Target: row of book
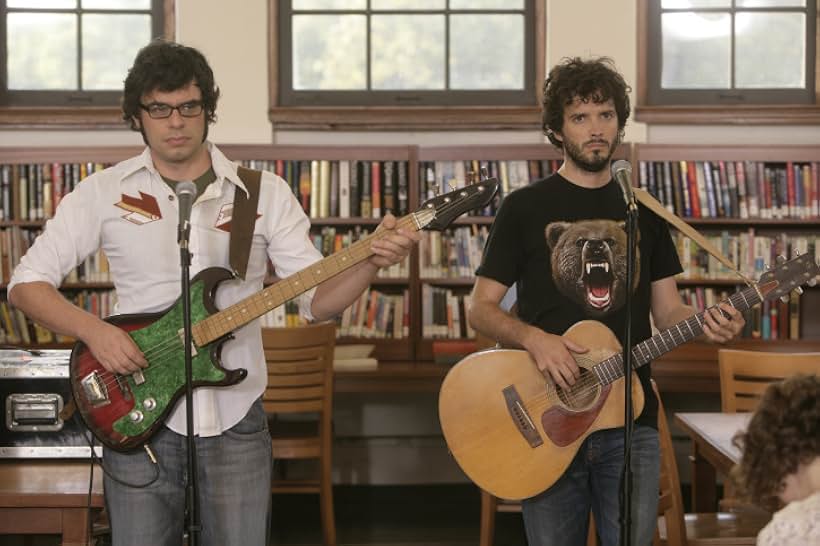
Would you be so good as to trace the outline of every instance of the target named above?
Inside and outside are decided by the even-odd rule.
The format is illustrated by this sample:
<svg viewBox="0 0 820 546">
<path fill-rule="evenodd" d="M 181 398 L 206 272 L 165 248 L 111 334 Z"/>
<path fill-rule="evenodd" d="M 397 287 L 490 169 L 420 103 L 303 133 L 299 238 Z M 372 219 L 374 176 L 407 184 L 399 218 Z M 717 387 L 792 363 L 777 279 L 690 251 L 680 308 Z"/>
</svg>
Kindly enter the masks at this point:
<svg viewBox="0 0 820 546">
<path fill-rule="evenodd" d="M 326 257 L 339 252 L 350 247 L 350 245 L 361 239 L 370 235 L 371 231 L 358 225 L 349 228 L 343 229 L 332 226 L 323 226 L 317 230 L 313 231 L 311 235 L 314 246 Z M 380 268 L 377 274 L 379 278 L 409 278 L 409 257 L 398 263 L 385 268 Z"/>
<path fill-rule="evenodd" d="M 493 216 L 496 211 L 503 196 L 538 179 L 547 177 L 559 169 L 561 161 L 556 159 L 548 160 L 500 160 L 484 161 L 474 160 L 452 161 L 420 161 L 419 166 L 419 190 L 420 202 L 465 186 L 475 180 L 479 180 L 484 169 L 489 177 L 498 179 L 500 186 L 498 195 L 492 203 L 480 210 L 470 212 L 474 215 Z"/>
<path fill-rule="evenodd" d="M 0 229 L 0 284 L 5 284 L 9 282 L 14 269 L 39 234 L 41 230 L 24 229 L 17 226 L 11 226 Z M 92 282 L 110 282 L 111 280 L 108 261 L 103 251 L 99 250 L 90 255 L 76 268 L 69 273 L 63 282 L 67 283 Z"/>
<path fill-rule="evenodd" d="M 107 165 L 100 163 L 56 163 L 4 164 L 0 165 L 0 221 L 12 220 L 31 221 L 43 220 L 52 217 L 61 198 L 72 191 L 83 178 L 97 171 L 104 169 Z"/>
<path fill-rule="evenodd" d="M 471 302 L 471 295 L 451 289 L 427 284 L 422 284 L 422 337 L 427 338 L 443 338 L 454 339 L 475 337 L 475 332 L 469 324 L 468 313 Z"/>
<path fill-rule="evenodd" d="M 3 300 L 0 304 L 0 343 L 13 345 L 24 344 L 68 343 L 74 340 L 66 336 L 57 335 L 44 327 L 27 318 L 22 312 Z M 104 291 L 86 290 L 67 295 L 68 299 L 81 308 L 97 316 L 103 318 L 113 314 L 116 301 L 114 290 Z"/>
<path fill-rule="evenodd" d="M 312 218 L 343 217 L 381 218 L 389 212 L 399 217 L 408 213 L 408 165 L 406 161 L 369 161 L 347 160 L 336 161 L 324 160 L 301 161 L 295 160 L 248 160 L 242 162 L 246 167 L 273 172 L 286 180 L 305 211 Z"/>
<path fill-rule="evenodd" d="M 354 303 L 347 307 L 337 319 L 338 326 L 337 337 L 389 338 L 398 339 L 409 337 L 410 321 L 410 308 L 409 291 L 405 289 L 397 294 L 388 294 L 369 287 L 364 292 Z"/>
<path fill-rule="evenodd" d="M 744 313 L 746 324 L 741 334 L 744 338 L 771 340 L 796 340 L 801 338 L 801 298 L 795 296 L 784 302 L 780 300 L 766 301 Z M 700 312 L 719 303 L 728 299 L 731 295 L 729 291 L 701 287 L 680 289 L 683 302 L 690 305 Z"/>
<path fill-rule="evenodd" d="M 797 254 L 810 254 L 820 261 L 820 247 L 817 243 L 817 235 L 810 233 L 768 233 L 752 228 L 738 232 L 721 231 L 717 234 L 703 234 L 708 241 L 734 264 L 741 273 L 755 280 L 777 261 L 778 255 L 789 259 Z M 678 252 L 684 271 L 681 277 L 695 279 L 738 279 L 724 265 L 687 237 L 675 231 L 673 235 L 676 241 Z"/>
<path fill-rule="evenodd" d="M 419 258 L 420 274 L 422 278 L 449 278 L 472 277 L 480 263 L 483 251 L 489 232 L 487 226 L 474 225 L 449 229 L 443 232 L 429 232 L 419 243 Z"/>
<path fill-rule="evenodd" d="M 806 163 L 792 162 L 774 163 L 750 161 L 639 161 L 639 186 L 650 192 L 670 210 L 680 216 L 696 218 L 718 218 L 807 219 L 820 217 L 820 181 L 817 162 Z"/>
</svg>

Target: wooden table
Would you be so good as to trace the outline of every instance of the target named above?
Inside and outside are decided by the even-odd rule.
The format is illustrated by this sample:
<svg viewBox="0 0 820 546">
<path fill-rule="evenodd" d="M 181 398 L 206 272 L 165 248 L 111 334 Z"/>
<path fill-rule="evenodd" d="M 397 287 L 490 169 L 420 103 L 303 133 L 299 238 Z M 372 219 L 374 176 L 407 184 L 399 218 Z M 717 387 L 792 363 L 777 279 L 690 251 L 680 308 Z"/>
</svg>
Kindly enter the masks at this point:
<svg viewBox="0 0 820 546">
<path fill-rule="evenodd" d="M 737 432 L 745 429 L 751 416 L 751 413 L 675 413 L 675 423 L 689 435 L 693 442 L 692 467 L 692 500 L 694 512 L 715 512 L 717 508 L 716 473 L 726 476 L 734 465 L 739 461 L 741 454 L 732 444 L 732 439 Z"/>
<path fill-rule="evenodd" d="M 0 461 L 0 534 L 61 534 L 63 546 L 83 546 L 87 544 L 89 510 L 88 506 L 89 462 L 63 461 L 16 460 L 9 459 Z M 104 506 L 102 470 L 95 466 L 91 500 L 91 511 L 96 512 Z"/>
</svg>

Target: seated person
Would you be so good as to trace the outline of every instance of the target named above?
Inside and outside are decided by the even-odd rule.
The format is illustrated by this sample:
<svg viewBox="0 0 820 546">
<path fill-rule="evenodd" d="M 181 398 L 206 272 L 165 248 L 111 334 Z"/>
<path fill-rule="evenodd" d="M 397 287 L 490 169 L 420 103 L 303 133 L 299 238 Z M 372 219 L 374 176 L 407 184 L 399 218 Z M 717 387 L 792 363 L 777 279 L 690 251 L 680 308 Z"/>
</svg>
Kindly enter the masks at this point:
<svg viewBox="0 0 820 546">
<path fill-rule="evenodd" d="M 771 511 L 781 508 L 757 537 L 757 546 L 815 546 L 820 544 L 820 376 L 799 374 L 773 384 L 766 389 L 759 405 L 751 419 L 747 430 L 734 438 L 735 445 L 743 451 L 741 461 L 732 471 L 732 478 L 741 496 Z"/>
</svg>

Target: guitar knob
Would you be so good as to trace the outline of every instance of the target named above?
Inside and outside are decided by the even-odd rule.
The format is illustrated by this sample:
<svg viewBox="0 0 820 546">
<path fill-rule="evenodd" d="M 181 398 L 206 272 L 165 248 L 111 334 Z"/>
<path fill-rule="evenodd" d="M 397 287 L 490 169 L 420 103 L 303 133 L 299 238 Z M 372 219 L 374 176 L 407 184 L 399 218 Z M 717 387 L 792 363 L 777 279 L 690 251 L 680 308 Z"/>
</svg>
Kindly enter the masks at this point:
<svg viewBox="0 0 820 546">
<path fill-rule="evenodd" d="M 156 408 L 157 404 L 155 399 L 153 398 L 148 398 L 143 401 L 143 407 L 148 411 L 152 411 Z"/>
<path fill-rule="evenodd" d="M 130 420 L 135 423 L 139 423 L 143 421 L 144 417 L 143 413 L 141 411 L 135 410 L 131 412 L 130 411 L 129 416 Z"/>
</svg>

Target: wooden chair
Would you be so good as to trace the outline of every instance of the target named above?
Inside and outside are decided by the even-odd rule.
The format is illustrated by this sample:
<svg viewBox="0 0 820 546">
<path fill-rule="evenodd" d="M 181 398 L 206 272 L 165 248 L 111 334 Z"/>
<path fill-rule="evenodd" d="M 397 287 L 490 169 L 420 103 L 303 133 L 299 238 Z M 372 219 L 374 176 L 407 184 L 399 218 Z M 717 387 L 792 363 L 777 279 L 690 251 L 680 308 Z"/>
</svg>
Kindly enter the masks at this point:
<svg viewBox="0 0 820 546">
<path fill-rule="evenodd" d="M 768 523 L 771 515 L 759 510 L 753 511 L 687 514 L 684 510 L 679 477 L 671 435 L 661 399 L 653 380 L 653 386 L 659 402 L 658 417 L 658 424 L 661 458 L 659 513 L 658 525 L 654 546 L 682 546 L 755 545 L 757 533 Z"/>
<path fill-rule="evenodd" d="M 725 349 L 719 349 L 718 354 L 721 394 L 721 410 L 728 413 L 754 411 L 762 394 L 770 383 L 781 380 L 797 373 L 820 374 L 820 352 L 800 353 L 786 353 Z"/>
<path fill-rule="evenodd" d="M 288 328 L 262 329 L 262 337 L 268 372 L 268 384 L 262 400 L 268 414 L 274 460 L 291 459 L 318 459 L 319 470 L 317 479 L 296 480 L 275 474 L 272 483 L 272 493 L 319 493 L 323 537 L 325 546 L 335 546 L 336 540 L 331 473 L 332 463 L 333 355 L 336 331 L 335 323 L 327 322 L 318 324 Z M 317 416 L 312 421 L 294 420 L 295 414 Z"/>
</svg>

